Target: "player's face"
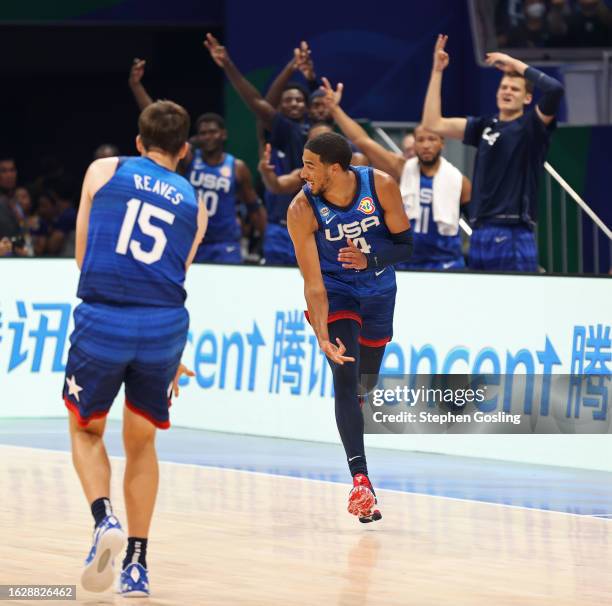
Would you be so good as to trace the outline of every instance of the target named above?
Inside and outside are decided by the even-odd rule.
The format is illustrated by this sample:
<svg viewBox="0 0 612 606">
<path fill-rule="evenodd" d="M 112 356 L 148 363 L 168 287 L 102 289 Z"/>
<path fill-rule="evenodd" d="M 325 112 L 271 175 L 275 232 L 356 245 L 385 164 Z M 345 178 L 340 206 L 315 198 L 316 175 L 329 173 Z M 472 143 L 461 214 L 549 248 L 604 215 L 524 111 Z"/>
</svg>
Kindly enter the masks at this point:
<svg viewBox="0 0 612 606">
<path fill-rule="evenodd" d="M 325 121 L 329 119 L 330 115 L 329 108 L 325 102 L 323 97 L 316 97 L 310 102 L 309 109 L 309 113 L 310 117 L 313 122 Z"/>
<path fill-rule="evenodd" d="M 286 116 L 293 120 L 300 120 L 305 116 L 306 106 L 304 96 L 300 90 L 296 89 L 289 89 L 284 91 L 281 98 L 280 111 Z"/>
<path fill-rule="evenodd" d="M 501 81 L 500 85 L 497 92 L 497 104 L 499 110 L 510 113 L 522 111 L 525 105 L 531 103 L 532 95 L 526 91 L 526 83 L 524 79 L 504 76 Z"/>
<path fill-rule="evenodd" d="M 430 166 L 436 163 L 444 146 L 443 139 L 439 136 L 432 132 L 427 130 L 422 127 L 418 127 L 415 131 L 415 142 L 414 146 L 416 155 L 421 163 L 427 166 Z"/>
<path fill-rule="evenodd" d="M 222 149 L 225 141 L 227 137 L 225 129 L 221 129 L 215 122 L 202 122 L 199 126 L 197 136 L 199 144 L 203 151 L 208 152 L 214 152 Z"/>
<path fill-rule="evenodd" d="M 17 171 L 15 163 L 13 160 L 7 160 L 3 161 L 0 161 L 0 189 L 11 190 L 15 189 L 17 180 Z"/>
<path fill-rule="evenodd" d="M 329 184 L 331 176 L 331 167 L 321 162 L 319 155 L 315 154 L 309 150 L 305 149 L 303 155 L 303 167 L 300 173 L 300 177 L 306 181 L 310 186 L 311 190 L 314 195 L 320 195 L 324 194 Z"/>
</svg>

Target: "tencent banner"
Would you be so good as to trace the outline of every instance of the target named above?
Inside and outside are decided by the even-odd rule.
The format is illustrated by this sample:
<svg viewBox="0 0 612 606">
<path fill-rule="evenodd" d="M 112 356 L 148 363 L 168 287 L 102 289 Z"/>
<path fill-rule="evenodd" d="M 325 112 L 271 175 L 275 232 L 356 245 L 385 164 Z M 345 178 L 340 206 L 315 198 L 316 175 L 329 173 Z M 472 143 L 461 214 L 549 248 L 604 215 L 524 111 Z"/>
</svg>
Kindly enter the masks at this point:
<svg viewBox="0 0 612 606">
<path fill-rule="evenodd" d="M 434 375 L 466 375 L 504 378 L 500 385 L 489 386 L 484 407 L 475 401 L 468 404 L 472 420 L 481 417 L 475 413 L 518 415 L 538 415 L 538 423 L 523 420 L 522 427 L 534 432 L 560 431 L 567 433 L 608 433 L 610 378 L 612 367 L 612 282 L 608 279 L 531 276 L 417 273 L 399 272 L 394 338 L 383 361 L 383 372 L 390 376 L 380 389 L 393 389 L 407 382 L 392 383 L 399 376 Z M 334 420 L 331 373 L 303 313 L 303 282 L 297 269 L 199 265 L 191 268 L 187 282 L 190 331 L 183 362 L 195 371 L 195 377 L 185 382 L 171 409 L 171 422 L 177 426 L 309 440 L 338 441 Z M 79 271 L 72 260 L 1 260 L 0 266 L 0 417 L 42 417 L 67 415 L 61 396 Z M 368 443 L 391 448 L 429 450 L 487 457 L 497 454 L 481 448 L 473 451 L 456 440 L 473 440 L 470 436 L 413 435 L 426 432 L 409 423 L 402 430 L 374 431 Z M 543 401 L 551 375 L 565 375 L 554 384 L 553 393 L 562 393 L 563 409 L 554 409 L 549 401 Z M 597 376 L 598 388 L 568 389 L 591 374 Z M 551 455 L 537 458 L 544 463 L 572 464 Z M 120 418 L 123 397 L 118 397 L 110 418 Z M 530 440 L 536 445 L 539 436 L 506 436 Z M 460 427 L 456 409 L 452 411 L 454 428 Z M 438 423 L 429 433 L 443 434 Z M 524 374 L 536 377 L 537 381 L 525 381 Z M 511 398 L 504 390 L 515 389 Z M 373 404 L 373 413 L 383 408 Z"/>
</svg>

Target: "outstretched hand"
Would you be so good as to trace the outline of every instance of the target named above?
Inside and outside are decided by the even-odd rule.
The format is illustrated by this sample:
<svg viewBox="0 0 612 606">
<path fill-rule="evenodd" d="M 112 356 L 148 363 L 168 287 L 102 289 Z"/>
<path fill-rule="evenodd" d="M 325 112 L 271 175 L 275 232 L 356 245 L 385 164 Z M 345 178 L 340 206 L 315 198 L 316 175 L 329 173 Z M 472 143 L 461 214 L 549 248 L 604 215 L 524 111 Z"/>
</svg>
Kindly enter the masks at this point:
<svg viewBox="0 0 612 606">
<path fill-rule="evenodd" d="M 181 376 L 185 375 L 189 377 L 194 377 L 196 374 L 181 363 L 178 368 L 173 381 L 172 386 L 172 392 L 174 397 L 178 397 L 179 393 L 179 383 Z"/>
<path fill-rule="evenodd" d="M 355 357 L 345 356 L 346 348 L 340 339 L 336 338 L 337 345 L 334 345 L 330 340 L 322 341 L 320 345 L 321 349 L 327 357 L 337 364 L 342 365 L 346 362 L 355 362 Z"/>
<path fill-rule="evenodd" d="M 500 70 L 506 73 L 511 72 L 518 71 L 517 66 L 517 61 L 509 55 L 503 53 L 497 52 L 486 53 L 485 61 L 487 65 L 498 68 Z"/>
<path fill-rule="evenodd" d="M 433 59 L 433 70 L 441 72 L 449 65 L 450 59 L 448 54 L 445 49 L 446 44 L 448 40 L 448 35 L 439 34 L 435 45 Z"/>
<path fill-rule="evenodd" d="M 272 163 L 271 158 L 272 152 L 272 148 L 270 143 L 266 143 L 266 144 L 263 150 L 263 153 L 260 159 L 258 167 L 260 171 L 275 172 L 275 167 Z"/>
<path fill-rule="evenodd" d="M 338 256 L 338 261 L 342 263 L 342 268 L 347 269 L 362 270 L 367 268 L 367 257 L 355 244 L 350 238 L 347 238 L 348 246 L 340 249 Z"/>
<path fill-rule="evenodd" d="M 300 47 L 294 49 L 294 55 L 295 69 L 300 71 L 307 81 L 314 81 L 316 77 L 310 49 L 306 41 L 301 41 Z"/>
<path fill-rule="evenodd" d="M 221 68 L 225 68 L 229 61 L 229 55 L 225 47 L 220 44 L 219 42 L 211 33 L 207 33 L 203 44 L 208 50 L 214 62 Z"/>
<path fill-rule="evenodd" d="M 325 93 L 325 100 L 329 107 L 332 109 L 340 104 L 342 97 L 344 84 L 339 82 L 335 91 L 327 78 L 323 76 L 322 81 L 323 85 L 319 88 Z"/>
<path fill-rule="evenodd" d="M 146 61 L 138 58 L 134 58 L 132 66 L 130 71 L 129 78 L 129 83 L 131 85 L 140 83 L 144 75 Z"/>
</svg>

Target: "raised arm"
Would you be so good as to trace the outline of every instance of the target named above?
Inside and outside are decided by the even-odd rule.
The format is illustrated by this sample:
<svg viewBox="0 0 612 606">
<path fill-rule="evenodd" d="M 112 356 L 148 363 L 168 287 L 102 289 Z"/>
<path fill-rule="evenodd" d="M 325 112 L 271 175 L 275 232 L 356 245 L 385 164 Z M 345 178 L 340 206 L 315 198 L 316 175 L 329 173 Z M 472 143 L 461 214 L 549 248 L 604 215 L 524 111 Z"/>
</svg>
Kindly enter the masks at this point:
<svg viewBox="0 0 612 606">
<path fill-rule="evenodd" d="M 439 135 L 450 138 L 459 139 L 463 139 L 467 123 L 467 118 L 446 118 L 442 116 L 441 109 L 441 92 L 443 72 L 449 64 L 449 57 L 445 49 L 448 36 L 440 34 L 437 39 L 434 51 L 432 70 L 424 104 L 422 119 L 422 126 L 427 129 L 432 131 Z"/>
<path fill-rule="evenodd" d="M 338 338 L 336 344 L 329 342 L 328 321 L 329 306 L 326 289 L 324 284 L 314 235 L 317 228 L 316 220 L 304 193 L 300 192 L 294 199 L 289 207 L 287 216 L 288 228 L 295 250 L 296 256 L 304 281 L 304 293 L 309 314 L 309 320 L 317 338 L 320 347 L 331 360 L 339 364 L 347 362 L 354 362 L 354 358 L 344 356 L 346 348 Z"/>
<path fill-rule="evenodd" d="M 297 169 L 285 175 L 276 175 L 274 164 L 271 164 L 271 154 L 272 152 L 270 144 L 266 144 L 258 164 L 258 169 L 265 187 L 269 191 L 274 194 L 295 194 L 302 186 L 303 182 L 300 176 L 300 169 Z"/>
<path fill-rule="evenodd" d="M 247 165 L 241 159 L 236 159 L 236 173 L 238 189 L 238 198 L 244 203 L 256 229 L 261 233 L 265 232 L 266 220 L 266 215 L 264 209 L 254 188 L 251 172 Z"/>
<path fill-rule="evenodd" d="M 266 128 L 270 128 L 273 120 L 277 112 L 276 108 L 263 98 L 259 92 L 243 75 L 232 62 L 225 47 L 221 45 L 215 37 L 208 33 L 204 42 L 204 44 L 209 51 L 214 62 L 225 71 L 226 76 L 238 94 L 249 108 L 263 123 Z"/>
<path fill-rule="evenodd" d="M 132 65 L 129 76 L 128 83 L 134 97 L 138 106 L 141 111 L 154 102 L 147 92 L 142 83 L 142 79 L 144 75 L 146 61 L 141 59 L 135 58 Z"/>
<path fill-rule="evenodd" d="M 548 76 L 535 68 L 523 62 L 503 53 L 494 52 L 486 54 L 486 63 L 497 68 L 506 73 L 510 73 L 515 72 L 525 77 L 525 79 L 533 83 L 534 86 L 542 91 L 542 95 L 536 106 L 536 111 L 538 116 L 543 123 L 547 125 L 553 121 L 557 112 L 564 93 L 564 86 L 557 80 Z"/>
<path fill-rule="evenodd" d="M 372 166 L 386 172 L 399 181 L 406 160 L 386 149 L 370 137 L 363 127 L 345 113 L 340 105 L 343 91 L 343 83 L 338 83 L 335 92 L 327 78 L 322 78 L 323 85 L 326 95 L 325 99 L 329 106 L 332 117 L 345 136 L 366 155 Z"/>
</svg>

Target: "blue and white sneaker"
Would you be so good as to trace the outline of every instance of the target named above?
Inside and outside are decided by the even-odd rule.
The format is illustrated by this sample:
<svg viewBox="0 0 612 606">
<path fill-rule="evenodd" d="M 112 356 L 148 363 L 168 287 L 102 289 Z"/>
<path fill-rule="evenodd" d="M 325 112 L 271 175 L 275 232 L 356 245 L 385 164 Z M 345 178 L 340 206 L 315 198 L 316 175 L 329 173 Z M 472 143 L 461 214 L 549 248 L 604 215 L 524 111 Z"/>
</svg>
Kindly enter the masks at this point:
<svg viewBox="0 0 612 606">
<path fill-rule="evenodd" d="M 101 592 L 107 589 L 112 585 L 114 576 L 113 567 L 113 560 L 122 550 L 126 541 L 126 536 L 117 518 L 113 515 L 109 515 L 94 529 L 93 544 L 85 562 L 85 566 L 81 578 L 81 584 L 85 590 L 96 592 Z"/>
<path fill-rule="evenodd" d="M 121 573 L 118 580 L 116 591 L 124 597 L 148 597 L 150 594 L 148 575 L 148 571 L 140 563 L 136 562 L 128 565 Z"/>
</svg>

